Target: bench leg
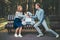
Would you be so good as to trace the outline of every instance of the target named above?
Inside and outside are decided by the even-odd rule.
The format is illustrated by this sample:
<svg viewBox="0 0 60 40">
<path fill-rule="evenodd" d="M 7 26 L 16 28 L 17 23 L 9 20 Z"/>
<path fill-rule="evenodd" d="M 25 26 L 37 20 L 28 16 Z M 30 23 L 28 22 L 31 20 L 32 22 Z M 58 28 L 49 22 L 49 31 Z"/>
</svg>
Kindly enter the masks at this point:
<svg viewBox="0 0 60 40">
<path fill-rule="evenodd" d="M 8 34 L 10 34 L 12 32 L 11 29 L 8 29 Z"/>
</svg>

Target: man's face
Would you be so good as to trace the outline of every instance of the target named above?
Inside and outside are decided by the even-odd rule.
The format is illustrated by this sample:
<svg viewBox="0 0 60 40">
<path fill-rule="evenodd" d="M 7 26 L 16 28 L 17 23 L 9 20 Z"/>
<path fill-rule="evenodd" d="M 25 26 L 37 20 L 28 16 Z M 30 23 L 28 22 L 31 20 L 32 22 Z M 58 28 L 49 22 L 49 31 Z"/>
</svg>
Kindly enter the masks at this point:
<svg viewBox="0 0 60 40">
<path fill-rule="evenodd" d="M 35 8 L 38 9 L 40 7 L 36 4 L 35 3 Z"/>
</svg>

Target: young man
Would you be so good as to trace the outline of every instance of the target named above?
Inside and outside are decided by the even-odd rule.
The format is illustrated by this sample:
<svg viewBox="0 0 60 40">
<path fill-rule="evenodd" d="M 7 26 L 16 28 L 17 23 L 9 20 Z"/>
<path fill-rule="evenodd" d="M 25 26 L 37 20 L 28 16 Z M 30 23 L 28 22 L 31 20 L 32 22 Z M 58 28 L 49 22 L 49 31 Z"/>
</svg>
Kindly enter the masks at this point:
<svg viewBox="0 0 60 40">
<path fill-rule="evenodd" d="M 57 39 L 59 36 L 59 34 L 58 34 L 52 30 L 48 28 L 48 27 L 44 18 L 44 10 L 40 8 L 40 4 L 38 2 L 37 4 L 36 2 L 35 7 L 37 10 L 35 16 L 32 16 L 32 18 L 38 18 L 39 21 L 34 25 L 35 29 L 38 31 L 39 35 L 36 36 L 38 37 L 43 36 L 43 34 L 39 28 L 38 26 L 41 24 L 42 24 L 46 31 L 49 32 L 53 33 L 56 37 Z"/>
</svg>

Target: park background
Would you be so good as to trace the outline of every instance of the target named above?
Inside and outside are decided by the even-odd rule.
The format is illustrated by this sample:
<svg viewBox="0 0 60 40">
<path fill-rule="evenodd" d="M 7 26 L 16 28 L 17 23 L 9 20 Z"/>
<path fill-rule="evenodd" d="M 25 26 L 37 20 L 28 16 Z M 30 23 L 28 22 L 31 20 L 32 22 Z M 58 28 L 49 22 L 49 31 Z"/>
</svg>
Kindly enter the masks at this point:
<svg viewBox="0 0 60 40">
<path fill-rule="evenodd" d="M 8 15 L 14 15 L 15 14 L 16 8 L 18 5 L 22 5 L 23 6 L 23 12 L 29 11 L 32 12 L 32 14 L 35 14 L 35 12 L 36 10 L 34 6 L 35 6 L 35 3 L 40 3 L 41 4 L 41 8 L 43 8 L 45 12 L 45 15 L 47 19 L 47 23 L 48 23 L 48 25 L 51 25 L 51 27 L 53 29 L 55 28 L 55 31 L 57 31 L 58 33 L 60 32 L 60 0 L 0 0 L 0 34 L 1 36 L 0 37 L 3 40 L 3 36 L 2 36 L 2 33 L 4 35 L 5 32 L 5 35 L 8 35 L 9 36 L 8 34 L 6 34 L 7 32 L 5 31 L 5 26 L 8 23 Z M 50 40 L 52 39 L 52 40 L 59 40 L 60 39 L 50 38 Z M 49 40 L 49 39 L 46 39 Z M 6 37 L 4 36 L 4 37 Z M 11 35 L 10 35 L 11 36 Z M 13 37 L 12 37 L 13 38 Z M 42 38 L 41 38 L 42 39 Z M 18 39 L 19 40 L 19 39 Z M 32 39 L 31 39 L 32 40 Z M 39 40 L 39 39 L 38 39 Z"/>
</svg>

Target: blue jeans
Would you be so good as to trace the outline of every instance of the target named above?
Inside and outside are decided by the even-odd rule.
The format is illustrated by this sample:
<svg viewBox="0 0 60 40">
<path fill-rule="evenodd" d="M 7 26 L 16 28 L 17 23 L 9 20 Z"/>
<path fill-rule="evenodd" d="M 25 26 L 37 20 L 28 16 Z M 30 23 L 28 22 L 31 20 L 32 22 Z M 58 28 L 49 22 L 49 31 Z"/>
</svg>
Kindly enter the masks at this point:
<svg viewBox="0 0 60 40">
<path fill-rule="evenodd" d="M 54 35 L 58 35 L 56 32 L 49 28 L 48 28 L 47 24 L 45 20 L 43 20 L 42 24 L 46 31 L 49 32 L 53 33 Z M 37 30 L 39 34 L 42 33 L 43 34 L 39 28 L 38 25 L 39 27 L 40 23 L 39 20 L 34 26 L 36 30 Z"/>
</svg>

